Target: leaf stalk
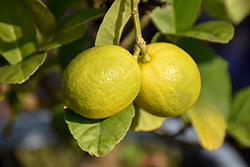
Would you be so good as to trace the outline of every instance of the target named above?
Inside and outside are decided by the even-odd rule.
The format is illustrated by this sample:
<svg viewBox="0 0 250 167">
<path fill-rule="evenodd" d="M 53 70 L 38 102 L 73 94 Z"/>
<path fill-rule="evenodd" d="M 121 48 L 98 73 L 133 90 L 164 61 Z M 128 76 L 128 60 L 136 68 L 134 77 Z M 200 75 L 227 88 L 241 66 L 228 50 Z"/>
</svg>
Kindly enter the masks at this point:
<svg viewBox="0 0 250 167">
<path fill-rule="evenodd" d="M 142 55 L 142 62 L 145 63 L 149 62 L 151 60 L 151 56 L 148 54 L 147 50 L 146 43 L 142 36 L 141 29 L 139 14 L 138 5 L 140 1 L 141 0 L 132 0 L 132 18 L 134 25 L 135 31 L 136 43 L 134 49 L 134 56 L 137 60 L 138 59 L 140 52 Z"/>
</svg>

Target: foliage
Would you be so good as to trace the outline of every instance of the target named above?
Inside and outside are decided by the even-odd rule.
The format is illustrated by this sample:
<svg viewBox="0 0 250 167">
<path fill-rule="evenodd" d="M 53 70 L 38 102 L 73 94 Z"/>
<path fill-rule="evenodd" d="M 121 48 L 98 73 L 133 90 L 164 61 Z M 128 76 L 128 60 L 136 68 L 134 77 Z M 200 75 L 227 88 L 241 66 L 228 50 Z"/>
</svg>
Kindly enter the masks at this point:
<svg viewBox="0 0 250 167">
<path fill-rule="evenodd" d="M 110 44 L 119 45 L 122 40 L 134 41 L 136 35 L 131 35 L 133 27 L 131 23 L 131 0 L 117 0 L 113 2 L 107 1 L 100 5 L 99 1 L 84 2 L 80 5 L 89 7 L 72 12 L 72 6 L 79 4 L 68 1 L 62 1 L 60 6 L 56 5 L 59 1 L 48 0 L 47 5 L 39 0 L 0 0 L 0 82 L 11 84 L 10 88 L 0 97 L 8 99 L 13 109 L 17 109 L 12 102 L 13 94 L 21 93 L 12 85 L 17 84 L 24 87 L 31 84 L 29 88 L 25 88 L 25 92 L 32 92 L 38 86 L 39 77 L 54 67 L 59 67 L 61 73 L 71 59 L 89 46 Z M 188 113 L 189 117 L 185 123 L 190 122 L 196 130 L 202 145 L 205 149 L 212 150 L 217 149 L 223 143 L 226 133 L 234 138 L 244 147 L 250 147 L 250 138 L 249 134 L 250 128 L 249 102 L 250 98 L 249 87 L 232 96 L 232 91 L 227 62 L 214 52 L 209 46 L 208 42 L 226 44 L 234 37 L 234 26 L 240 23 L 250 12 L 250 1 L 246 0 L 164 0 L 160 3 L 153 0 L 141 1 L 139 6 L 141 18 L 150 19 L 158 31 L 151 40 L 152 43 L 160 41 L 169 42 L 176 44 L 188 52 L 194 59 L 198 65 L 202 79 L 202 89 L 200 98 L 195 105 Z M 164 120 L 156 117 L 157 125 L 153 123 L 154 117 L 149 114 L 145 114 L 132 103 L 128 108 L 109 118 L 102 120 L 94 120 L 86 119 L 70 111 L 65 110 L 65 119 L 72 134 L 82 149 L 92 155 L 103 156 L 110 152 L 115 145 L 123 138 L 133 121 L 132 129 L 136 131 L 151 131 L 160 127 Z M 205 12 L 217 19 L 199 22 L 199 16 Z M 123 47 L 130 48 L 133 42 Z M 15 97 L 16 102 L 20 98 Z M 206 120 L 206 127 L 203 126 Z"/>
</svg>

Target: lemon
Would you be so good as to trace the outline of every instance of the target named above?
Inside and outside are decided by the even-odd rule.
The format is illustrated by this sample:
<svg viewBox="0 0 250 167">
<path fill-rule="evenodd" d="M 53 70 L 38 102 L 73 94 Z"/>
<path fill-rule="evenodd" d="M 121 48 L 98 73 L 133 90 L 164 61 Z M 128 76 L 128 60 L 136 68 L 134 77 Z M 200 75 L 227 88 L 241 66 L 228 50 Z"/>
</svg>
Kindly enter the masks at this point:
<svg viewBox="0 0 250 167">
<path fill-rule="evenodd" d="M 137 62 L 133 56 L 125 49 L 119 46 L 111 45 L 104 46 L 99 46 L 93 47 L 84 51 L 75 57 L 69 64 L 63 73 L 61 86 L 63 97 L 64 108 L 68 108 L 81 115 L 84 117 L 92 119 L 100 119 L 109 117 L 125 109 L 136 97 L 139 92 L 141 83 L 141 73 Z"/>
<path fill-rule="evenodd" d="M 155 43 L 147 45 L 148 53 L 151 57 L 151 61 L 144 63 L 139 59 L 139 64 L 142 74 L 142 83 L 139 95 L 138 95 L 134 102 L 141 108 L 150 113 L 157 116 L 164 117 L 169 117 L 176 116 L 180 115 L 192 107 L 197 99 L 199 95 L 201 87 L 201 81 L 200 74 L 198 68 L 196 64 L 189 54 L 177 46 L 169 43 Z"/>
</svg>

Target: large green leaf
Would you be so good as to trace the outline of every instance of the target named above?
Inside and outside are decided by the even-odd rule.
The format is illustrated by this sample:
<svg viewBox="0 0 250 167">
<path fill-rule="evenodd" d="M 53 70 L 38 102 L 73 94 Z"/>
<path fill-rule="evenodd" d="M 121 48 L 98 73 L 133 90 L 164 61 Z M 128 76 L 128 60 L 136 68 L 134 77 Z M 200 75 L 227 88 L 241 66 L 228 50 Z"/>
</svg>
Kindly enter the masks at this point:
<svg viewBox="0 0 250 167">
<path fill-rule="evenodd" d="M 219 43 L 227 43 L 233 38 L 234 34 L 234 29 L 233 25 L 227 22 L 223 21 L 211 21 L 207 22 L 201 23 L 188 30 L 180 33 L 170 34 L 172 33 L 164 34 L 159 34 L 161 33 L 156 34 L 153 40 L 157 40 L 157 38 L 164 38 L 169 39 L 174 38 L 172 39 L 183 37 L 193 38 L 210 42 Z"/>
<path fill-rule="evenodd" d="M 36 31 L 34 21 L 28 8 L 25 3 L 21 0 L 0 0 L 0 53 L 10 64 L 14 65 L 21 62 L 30 55 L 35 52 L 36 48 Z"/>
<path fill-rule="evenodd" d="M 20 63 L 13 65 L 5 65 L 7 66 L 0 67 L 0 82 L 3 82 L 12 84 L 16 84 L 16 83 L 20 84 L 29 79 L 29 78 L 38 68 L 44 61 L 46 57 L 46 53 L 44 52 L 45 53 L 41 53 L 30 56 L 29 58 Z"/>
<path fill-rule="evenodd" d="M 60 21 L 58 23 L 57 29 L 53 37 L 48 40 L 41 48 L 38 49 L 41 51 L 46 51 L 55 48 L 60 47 L 60 46 L 71 42 L 77 39 L 82 37 L 85 32 L 86 22 L 94 18 L 102 16 L 104 12 L 104 10 L 89 9 L 85 9 L 73 14 L 66 17 Z"/>
<path fill-rule="evenodd" d="M 250 147 L 250 87 L 247 87 L 237 92 L 233 98 L 232 109 L 229 121 L 229 125 L 228 129 L 229 135 L 230 135 L 236 139 L 240 144 L 246 147 Z"/>
<path fill-rule="evenodd" d="M 229 118 L 231 102 L 231 83 L 230 76 L 228 70 L 228 64 L 225 60 L 218 56 L 216 54 L 206 43 L 192 39 L 186 39 L 182 38 L 184 39 L 179 40 L 178 45 L 188 52 L 194 59 L 197 62 L 201 75 L 202 86 L 201 91 L 201 95 L 208 99 L 217 106 L 227 120 Z"/>
<path fill-rule="evenodd" d="M 130 126 L 135 113 L 133 103 L 125 109 L 117 114 L 105 119 L 88 119 L 81 116 L 68 109 L 65 112 L 65 119 L 68 124 L 69 129 L 73 136 L 77 141 L 80 147 L 85 151 L 89 152 L 90 155 L 103 156 L 109 153 L 120 140 L 124 137 Z"/>
<path fill-rule="evenodd" d="M 56 23 L 55 19 L 53 15 L 48 9 L 46 5 L 40 0 L 25 0 L 26 3 L 30 10 L 32 14 L 38 29 L 43 37 L 47 37 L 51 35 L 54 31 L 56 27 Z"/>
<path fill-rule="evenodd" d="M 198 100 L 195 104 L 188 112 L 189 115 L 193 126 L 197 133 L 201 143 L 202 147 L 209 151 L 215 150 L 219 148 L 224 142 L 224 140 L 226 133 L 227 125 L 226 121 L 219 108 L 212 102 L 210 100 L 200 96 Z"/>
<path fill-rule="evenodd" d="M 123 29 L 125 25 L 131 16 L 131 0 L 115 0 L 110 8 L 106 14 L 101 25 L 100 25 L 96 38 L 95 42 L 95 46 L 106 45 L 119 45 L 120 40 Z"/>
<path fill-rule="evenodd" d="M 145 111 L 139 107 L 135 104 L 135 116 L 134 118 L 131 126 L 130 129 L 137 132 L 138 131 L 151 131 L 161 127 L 162 123 L 164 122 L 166 118 L 155 116 Z"/>
<path fill-rule="evenodd" d="M 162 0 L 171 4 L 169 5 L 163 9 L 159 7 L 155 8 L 152 13 L 151 16 L 152 20 L 155 25 L 159 30 L 162 33 L 176 33 L 185 31 L 191 29 L 194 24 L 197 18 L 200 8 L 201 4 L 201 0 Z"/>
<path fill-rule="evenodd" d="M 203 5 L 206 11 L 207 11 L 213 16 L 216 18 L 226 20 L 231 22 L 236 25 L 237 25 L 247 17 L 250 13 L 250 1 L 248 0 L 203 0 Z"/>
</svg>

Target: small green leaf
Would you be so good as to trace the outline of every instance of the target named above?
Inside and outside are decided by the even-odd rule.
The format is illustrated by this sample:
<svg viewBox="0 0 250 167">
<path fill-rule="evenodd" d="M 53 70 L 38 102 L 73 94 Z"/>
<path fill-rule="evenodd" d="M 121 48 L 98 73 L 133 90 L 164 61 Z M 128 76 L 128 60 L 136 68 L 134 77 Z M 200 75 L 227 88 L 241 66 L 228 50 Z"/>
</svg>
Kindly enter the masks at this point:
<svg viewBox="0 0 250 167">
<path fill-rule="evenodd" d="M 136 105 L 134 105 L 135 107 L 135 116 L 134 118 L 131 126 L 130 129 L 137 132 L 138 131 L 151 131 L 161 127 L 162 123 L 164 122 L 166 118 L 160 117 L 155 116 L 145 111 Z"/>
<path fill-rule="evenodd" d="M 119 45 L 120 40 L 123 29 L 125 25 L 131 16 L 131 0 L 115 0 L 110 8 L 104 17 L 102 24 L 100 26 L 99 30 L 98 30 L 95 42 L 95 46 L 106 45 Z"/>
<path fill-rule="evenodd" d="M 84 9 L 66 17 L 60 21 L 58 23 L 57 29 L 53 37 L 46 42 L 41 48 L 38 49 L 41 51 L 46 51 L 55 48 L 60 47 L 60 46 L 71 42 L 77 39 L 82 37 L 85 32 L 86 22 L 92 19 L 102 15 L 104 11 L 102 10 L 96 10 Z"/>
<path fill-rule="evenodd" d="M 10 64 L 14 65 L 23 61 L 27 57 L 36 51 L 36 31 L 34 21 L 25 3 L 21 0 L 0 0 L 0 53 Z"/>
<path fill-rule="evenodd" d="M 151 15 L 152 20 L 155 25 L 159 30 L 162 33 L 179 33 L 187 30 L 191 28 L 194 24 L 197 18 L 200 8 L 201 4 L 201 0 L 187 0 L 189 1 L 183 0 L 163 0 L 163 2 L 167 2 L 171 4 L 169 5 L 163 9 L 159 7 L 155 8 L 153 11 Z"/>
<path fill-rule="evenodd" d="M 16 84 L 16 83 L 20 84 L 24 82 L 29 79 L 29 78 L 38 68 L 44 61 L 46 57 L 46 53 L 41 53 L 30 56 L 28 59 L 27 59 L 20 63 L 13 65 L 8 65 L 1 67 L 0 68 L 0 82 L 3 82 L 12 84 Z"/>
<path fill-rule="evenodd" d="M 132 119 L 134 116 L 134 107 L 131 103 L 127 108 L 117 114 L 105 119 L 88 119 L 81 116 L 72 111 L 67 109 L 65 113 L 65 119 L 68 125 L 69 129 L 73 136 L 77 141 L 80 147 L 85 151 L 89 152 L 90 155 L 100 156 L 104 156 L 110 152 L 118 142 L 120 142 L 123 138 L 131 125 Z"/>
<path fill-rule="evenodd" d="M 206 43 L 192 39 L 185 39 L 183 38 L 178 41 L 178 45 L 180 46 L 192 56 L 198 65 L 200 71 L 202 87 L 201 88 L 201 95 L 205 97 L 215 104 L 223 114 L 226 119 L 228 120 L 231 108 L 231 83 L 230 76 L 228 70 L 228 64 L 225 60 L 218 56 L 216 54 Z"/>
<path fill-rule="evenodd" d="M 26 3 L 30 10 L 32 14 L 38 29 L 43 36 L 46 37 L 51 36 L 54 31 L 56 27 L 56 23 L 55 19 L 53 15 L 49 10 L 45 4 L 40 0 L 25 0 Z"/>
<path fill-rule="evenodd" d="M 224 139 L 226 134 L 227 124 L 225 119 L 218 107 L 213 103 L 207 99 L 202 97 L 200 97 L 193 107 L 188 111 L 191 121 L 192 124 L 197 133 L 201 143 L 202 147 L 207 150 L 210 151 L 218 149 L 224 142 Z"/>
</svg>

